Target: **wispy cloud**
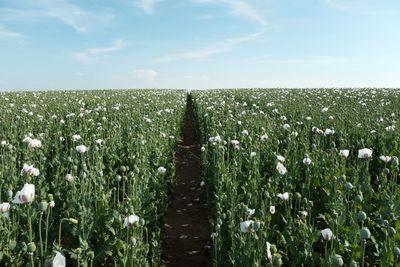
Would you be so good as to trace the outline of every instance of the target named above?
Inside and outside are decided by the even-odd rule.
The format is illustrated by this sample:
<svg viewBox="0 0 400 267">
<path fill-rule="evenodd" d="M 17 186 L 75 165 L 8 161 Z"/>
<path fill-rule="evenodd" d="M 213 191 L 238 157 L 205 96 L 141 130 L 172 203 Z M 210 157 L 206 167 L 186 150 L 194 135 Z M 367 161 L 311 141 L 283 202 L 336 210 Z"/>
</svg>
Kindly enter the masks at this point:
<svg viewBox="0 0 400 267">
<path fill-rule="evenodd" d="M 16 38 L 21 37 L 24 35 L 17 32 L 11 31 L 6 29 L 4 26 L 0 25 L 0 38 L 4 37 L 5 38 Z"/>
<path fill-rule="evenodd" d="M 266 63 L 270 64 L 293 65 L 320 65 L 329 66 L 340 65 L 355 61 L 356 59 L 352 58 L 342 57 L 322 56 L 318 56 L 307 58 L 275 58 L 269 55 L 263 55 L 247 59 L 245 62 L 250 63 Z"/>
<path fill-rule="evenodd" d="M 100 54 L 104 54 L 114 52 L 122 49 L 125 47 L 125 43 L 124 39 L 119 39 L 115 41 L 109 46 L 108 47 L 104 47 L 90 48 L 82 52 L 78 52 L 72 53 L 72 56 L 82 62 L 88 62 L 92 57 Z"/>
<path fill-rule="evenodd" d="M 141 79 L 149 81 L 153 81 L 157 78 L 158 74 L 158 72 L 154 70 L 148 69 L 138 69 L 140 70 L 135 70 L 131 73 L 133 74 L 135 78 Z"/>
<path fill-rule="evenodd" d="M 165 63 L 178 60 L 203 59 L 210 56 L 226 52 L 232 50 L 236 46 L 242 43 L 248 42 L 256 39 L 264 33 L 264 29 L 250 34 L 235 38 L 228 38 L 221 41 L 217 42 L 213 45 L 205 47 L 195 50 L 164 56 L 156 59 L 156 62 L 161 63 Z"/>
<path fill-rule="evenodd" d="M 89 27 L 95 27 L 99 25 L 108 25 L 113 20 L 115 16 L 108 12 L 90 12 L 85 10 L 78 6 L 73 4 L 66 0 L 45 0 L 33 1 L 13 0 L 15 1 L 6 0 L 4 1 L 9 3 L 3 7 L 0 7 L 0 22 L 4 23 L 18 21 L 18 22 L 25 21 L 32 21 L 40 19 L 47 18 L 58 20 L 73 28 L 77 32 L 82 33 L 87 31 Z"/>
<path fill-rule="evenodd" d="M 229 8 L 231 12 L 233 15 L 242 16 L 257 22 L 263 26 L 267 26 L 267 22 L 263 15 L 253 6 L 248 3 L 249 2 L 238 0 L 193 0 L 194 3 L 201 4 L 214 4 L 223 5 Z"/>
<path fill-rule="evenodd" d="M 143 10 L 148 14 L 152 14 L 154 12 L 154 8 L 156 3 L 160 1 L 156 0 L 135 0 L 135 5 Z"/>
</svg>

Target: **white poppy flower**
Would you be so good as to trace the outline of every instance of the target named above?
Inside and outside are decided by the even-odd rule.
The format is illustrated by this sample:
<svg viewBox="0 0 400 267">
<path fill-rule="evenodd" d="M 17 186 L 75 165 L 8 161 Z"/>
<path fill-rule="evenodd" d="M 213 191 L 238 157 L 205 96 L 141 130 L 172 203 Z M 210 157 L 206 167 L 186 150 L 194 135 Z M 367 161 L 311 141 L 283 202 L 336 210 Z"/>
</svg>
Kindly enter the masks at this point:
<svg viewBox="0 0 400 267">
<path fill-rule="evenodd" d="M 5 213 L 9 211 L 11 206 L 8 202 L 4 202 L 0 204 L 0 211 L 1 213 Z"/>
<path fill-rule="evenodd" d="M 157 169 L 157 172 L 160 174 L 164 174 L 166 172 L 166 168 L 165 168 L 161 166 Z"/>
<path fill-rule="evenodd" d="M 68 174 L 65 176 L 65 180 L 69 182 L 71 182 L 75 179 L 74 178 L 72 174 Z"/>
<path fill-rule="evenodd" d="M 278 162 L 276 168 L 277 171 L 282 175 L 286 174 L 287 172 L 287 170 L 285 166 L 280 162 Z"/>
<path fill-rule="evenodd" d="M 307 157 L 303 159 L 303 163 L 306 165 L 310 165 L 312 162 L 310 158 Z"/>
<path fill-rule="evenodd" d="M 261 136 L 260 139 L 263 143 L 264 142 L 267 141 L 269 137 L 267 136 L 269 135 L 265 134 Z"/>
<path fill-rule="evenodd" d="M 240 228 L 241 232 L 245 233 L 250 232 L 252 227 L 254 223 L 254 221 L 252 220 L 247 220 L 245 221 L 240 223 Z"/>
<path fill-rule="evenodd" d="M 88 150 L 86 146 L 84 145 L 78 145 L 77 147 L 76 145 L 76 150 L 77 152 L 82 154 L 86 152 Z"/>
<path fill-rule="evenodd" d="M 368 159 L 372 157 L 372 150 L 367 148 L 363 148 L 365 149 L 360 149 L 358 152 L 358 158 L 363 159 Z"/>
<path fill-rule="evenodd" d="M 389 163 L 390 162 L 392 158 L 389 156 L 383 156 L 383 155 L 379 157 L 379 159 L 386 163 Z"/>
<path fill-rule="evenodd" d="M 270 206 L 269 211 L 272 215 L 273 214 L 276 212 L 275 206 L 271 205 L 273 206 Z"/>
<path fill-rule="evenodd" d="M 290 129 L 290 125 L 288 124 L 284 124 L 283 126 L 284 130 L 289 130 Z"/>
<path fill-rule="evenodd" d="M 39 176 L 40 174 L 40 173 L 39 169 L 35 168 L 34 165 L 29 165 L 25 163 L 24 162 L 23 169 L 21 170 L 21 174 L 27 174 L 33 176 Z"/>
<path fill-rule="evenodd" d="M 289 198 L 289 193 L 287 192 L 283 193 L 279 193 L 277 196 L 283 201 L 287 201 Z"/>
<path fill-rule="evenodd" d="M 334 134 L 335 131 L 331 129 L 327 128 L 324 133 L 325 136 Z"/>
<path fill-rule="evenodd" d="M 81 136 L 79 134 L 75 134 L 72 136 L 72 140 L 75 142 L 81 140 Z"/>
<path fill-rule="evenodd" d="M 240 133 L 244 136 L 248 136 L 249 134 L 247 130 L 244 130 Z"/>
<path fill-rule="evenodd" d="M 345 150 L 340 150 L 339 153 L 340 156 L 346 158 L 349 156 L 349 150 L 347 149 L 343 149 Z"/>
<path fill-rule="evenodd" d="M 26 183 L 22 189 L 16 193 L 15 197 L 14 198 L 13 203 L 22 204 L 26 203 L 31 202 L 34 200 L 35 196 L 35 185 Z"/>
<path fill-rule="evenodd" d="M 333 234 L 330 228 L 326 228 L 326 229 L 321 230 L 321 235 L 322 235 L 324 239 L 328 241 L 332 239 L 333 235 Z"/>
<path fill-rule="evenodd" d="M 247 215 L 250 216 L 254 214 L 255 213 L 255 209 L 250 209 L 248 208 L 246 212 Z"/>
<path fill-rule="evenodd" d="M 285 163 L 285 158 L 283 156 L 279 155 L 276 156 L 278 161 L 283 163 L 284 161 Z"/>
<path fill-rule="evenodd" d="M 38 148 L 42 147 L 42 142 L 40 140 L 36 139 L 31 139 L 31 140 L 28 144 L 29 147 L 32 148 Z"/>
<path fill-rule="evenodd" d="M 271 245 L 269 242 L 268 242 L 266 242 L 266 245 L 267 257 L 269 261 L 272 261 Z"/>
<path fill-rule="evenodd" d="M 66 259 L 60 252 L 56 251 L 56 256 L 53 258 L 52 265 L 50 266 L 55 267 L 65 267 L 66 265 Z"/>
<path fill-rule="evenodd" d="M 27 136 L 21 141 L 28 144 L 32 141 L 32 138 L 29 136 Z"/>
<path fill-rule="evenodd" d="M 128 228 L 130 228 L 137 224 L 138 224 L 139 220 L 139 217 L 138 216 L 133 214 L 129 216 L 124 219 L 124 226 Z"/>
</svg>

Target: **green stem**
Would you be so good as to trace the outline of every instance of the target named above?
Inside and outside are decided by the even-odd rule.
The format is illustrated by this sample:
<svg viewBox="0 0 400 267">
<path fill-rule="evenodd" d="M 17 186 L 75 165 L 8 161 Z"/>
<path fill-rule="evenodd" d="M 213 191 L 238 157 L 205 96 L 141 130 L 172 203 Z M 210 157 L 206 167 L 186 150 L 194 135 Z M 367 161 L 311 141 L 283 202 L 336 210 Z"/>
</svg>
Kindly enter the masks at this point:
<svg viewBox="0 0 400 267">
<path fill-rule="evenodd" d="M 365 259 L 364 260 L 365 254 L 365 240 L 362 240 L 362 256 L 361 263 L 361 267 L 364 267 L 364 263 Z"/>
<path fill-rule="evenodd" d="M 41 257 L 45 256 L 43 254 L 43 246 L 42 231 L 42 222 L 43 212 L 40 213 L 39 226 L 39 230 L 40 246 L 40 255 Z"/>
<path fill-rule="evenodd" d="M 49 219 L 51 211 L 51 210 L 47 212 L 46 220 L 46 224 L 45 239 L 45 252 L 47 252 L 48 242 L 48 236 L 49 224 L 48 226 L 49 222 Z"/>
<path fill-rule="evenodd" d="M 59 241 L 59 245 L 61 248 L 61 232 L 62 222 L 67 219 L 64 218 L 60 220 L 59 229 L 59 237 L 58 235 L 59 239 L 58 237 Z"/>
</svg>

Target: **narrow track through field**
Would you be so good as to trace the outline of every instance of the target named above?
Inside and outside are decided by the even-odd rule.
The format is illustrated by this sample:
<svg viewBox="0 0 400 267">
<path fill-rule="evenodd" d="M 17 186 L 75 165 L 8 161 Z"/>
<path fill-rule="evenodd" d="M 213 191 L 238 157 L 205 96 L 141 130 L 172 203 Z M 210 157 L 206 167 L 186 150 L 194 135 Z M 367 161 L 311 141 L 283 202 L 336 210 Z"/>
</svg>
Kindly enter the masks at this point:
<svg viewBox="0 0 400 267">
<path fill-rule="evenodd" d="M 207 204 L 205 193 L 200 186 L 201 180 L 201 169 L 200 148 L 198 142 L 197 134 L 191 96 L 189 94 L 187 102 L 187 108 L 182 128 L 182 141 L 177 147 L 175 153 L 176 179 L 176 183 L 169 200 L 169 205 L 165 215 L 164 235 L 162 242 L 162 261 L 166 266 L 183 267 L 210 266 L 210 255 L 209 253 L 211 229 L 210 224 L 210 215 Z"/>
</svg>

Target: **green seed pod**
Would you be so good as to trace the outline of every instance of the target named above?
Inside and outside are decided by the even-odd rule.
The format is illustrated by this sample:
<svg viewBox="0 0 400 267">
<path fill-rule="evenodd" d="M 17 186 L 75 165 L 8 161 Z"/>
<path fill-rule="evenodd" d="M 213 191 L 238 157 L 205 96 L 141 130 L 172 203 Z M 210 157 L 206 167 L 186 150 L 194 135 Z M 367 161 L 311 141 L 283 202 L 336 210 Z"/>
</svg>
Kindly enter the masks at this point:
<svg viewBox="0 0 400 267">
<path fill-rule="evenodd" d="M 49 201 L 53 201 L 54 200 L 53 195 L 54 194 L 48 194 L 48 199 Z"/>
<path fill-rule="evenodd" d="M 260 228 L 260 222 L 259 221 L 255 221 L 253 224 L 253 227 L 254 231 L 258 231 Z"/>
<path fill-rule="evenodd" d="M 394 251 L 395 255 L 399 258 L 400 258 L 400 248 L 396 247 L 395 246 Z"/>
<path fill-rule="evenodd" d="M 392 162 L 393 166 L 397 167 L 399 164 L 399 159 L 395 156 L 392 157 Z"/>
<path fill-rule="evenodd" d="M 352 260 L 349 265 L 349 267 L 358 267 L 358 265 L 356 261 Z"/>
<path fill-rule="evenodd" d="M 126 167 L 125 166 L 121 166 L 120 169 L 123 173 L 124 172 L 126 171 Z"/>
<path fill-rule="evenodd" d="M 366 227 L 363 227 L 360 232 L 361 239 L 364 240 L 369 239 L 371 236 L 370 230 Z"/>
<path fill-rule="evenodd" d="M 34 242 L 29 242 L 31 243 L 28 243 L 27 247 L 27 251 L 30 253 L 32 253 L 36 251 L 36 246 Z"/>
<path fill-rule="evenodd" d="M 384 168 L 383 171 L 384 174 L 390 174 L 390 170 L 388 168 Z"/>
<path fill-rule="evenodd" d="M 331 261 L 332 259 L 332 264 L 334 267 L 338 267 L 343 266 L 344 263 L 341 255 L 333 255 Z"/>
<path fill-rule="evenodd" d="M 363 195 L 362 194 L 358 194 L 357 196 L 356 194 L 355 200 L 356 202 L 361 203 L 363 200 Z"/>
<path fill-rule="evenodd" d="M 357 217 L 359 221 L 365 221 L 367 218 L 367 216 L 365 212 L 363 211 L 361 211 L 359 212 Z"/>
<path fill-rule="evenodd" d="M 119 175 L 116 175 L 115 180 L 116 182 L 120 182 L 122 179 L 123 178 Z"/>
<path fill-rule="evenodd" d="M 296 192 L 294 195 L 296 199 L 301 199 L 302 196 L 301 195 L 299 192 Z"/>
<path fill-rule="evenodd" d="M 272 258 L 272 264 L 274 267 L 277 266 L 282 266 L 282 264 L 283 264 L 281 255 L 277 253 L 275 253 Z"/>
<path fill-rule="evenodd" d="M 40 206 L 40 211 L 43 212 L 45 212 L 47 210 L 48 206 L 48 202 L 46 200 L 42 200 L 40 203 L 39 208 Z"/>
<path fill-rule="evenodd" d="M 353 185 L 349 182 L 348 181 L 345 185 L 345 189 L 349 191 L 353 189 Z"/>
<path fill-rule="evenodd" d="M 94 259 L 94 252 L 93 251 L 89 251 L 88 253 L 87 251 L 87 255 L 89 259 Z"/>
<path fill-rule="evenodd" d="M 392 237 L 394 237 L 395 233 L 396 235 L 396 231 L 393 227 L 389 227 L 389 231 L 387 232 L 389 232 L 389 236 Z"/>
<path fill-rule="evenodd" d="M 7 198 L 12 199 L 13 197 L 13 191 L 11 190 L 9 190 L 6 192 Z"/>
</svg>

